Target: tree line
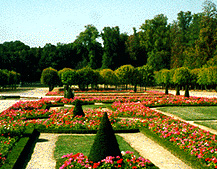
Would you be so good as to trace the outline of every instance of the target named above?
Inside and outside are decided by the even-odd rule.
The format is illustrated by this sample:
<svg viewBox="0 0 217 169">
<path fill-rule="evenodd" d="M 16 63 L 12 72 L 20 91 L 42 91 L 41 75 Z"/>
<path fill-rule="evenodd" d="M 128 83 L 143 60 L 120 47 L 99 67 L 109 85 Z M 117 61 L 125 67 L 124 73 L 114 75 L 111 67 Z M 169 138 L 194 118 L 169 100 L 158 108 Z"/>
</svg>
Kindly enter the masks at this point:
<svg viewBox="0 0 217 169">
<path fill-rule="evenodd" d="M 189 11 L 185 12 L 182 11 L 177 14 L 177 20 L 172 23 L 168 23 L 168 18 L 162 14 L 157 15 L 153 19 L 145 20 L 138 31 L 133 27 L 134 32 L 131 36 L 124 33 L 120 33 L 119 27 L 104 27 L 100 33 L 94 25 L 89 25 L 85 26 L 85 30 L 79 34 L 74 42 L 67 44 L 58 43 L 57 45 L 47 44 L 43 47 L 35 47 L 31 48 L 20 41 L 6 42 L 0 45 L 0 69 L 12 70 L 21 74 L 21 80 L 24 82 L 34 82 L 40 79 L 42 71 L 46 68 L 51 67 L 59 71 L 65 67 L 77 70 L 87 67 L 94 69 L 107 69 L 116 70 L 122 65 L 131 65 L 134 67 L 140 67 L 144 65 L 148 65 L 152 67 L 154 71 L 158 71 L 162 69 L 172 69 L 181 67 L 185 67 L 192 69 L 213 66 L 217 66 L 217 13 L 216 6 L 213 2 L 206 0 L 203 5 L 203 12 L 194 14 Z M 102 45 L 97 39 L 102 38 Z"/>
<path fill-rule="evenodd" d="M 189 88 L 194 89 L 215 89 L 217 92 L 217 67 L 208 67 L 192 69 L 185 67 L 176 68 L 168 70 L 169 69 L 162 69 L 158 71 L 154 71 L 153 67 L 147 64 L 140 67 L 134 67 L 131 65 L 123 65 L 113 71 L 112 69 L 100 69 L 102 70 L 93 69 L 89 67 L 85 67 L 81 69 L 76 70 L 69 68 L 65 68 L 58 71 L 50 67 L 43 70 L 41 77 L 41 83 L 49 86 L 49 91 L 52 91 L 55 86 L 58 85 L 60 86 L 65 85 L 70 92 L 72 85 L 78 85 L 80 90 L 88 90 L 90 84 L 92 89 L 98 89 L 98 84 L 104 84 L 104 86 L 113 85 L 117 86 L 124 85 L 126 90 L 127 90 L 128 85 L 132 85 L 134 89 L 134 92 L 137 92 L 137 86 L 155 86 L 157 85 L 165 87 L 165 94 L 169 94 L 168 93 L 169 88 L 176 88 L 176 95 L 180 95 L 180 91 L 182 88 L 185 89 L 185 96 L 189 98 Z"/>
<path fill-rule="evenodd" d="M 20 83 L 20 76 L 22 76 L 18 73 L 14 71 L 10 71 L 6 69 L 0 69 L 0 87 L 3 88 L 7 87 L 16 88 L 16 85 Z"/>
</svg>

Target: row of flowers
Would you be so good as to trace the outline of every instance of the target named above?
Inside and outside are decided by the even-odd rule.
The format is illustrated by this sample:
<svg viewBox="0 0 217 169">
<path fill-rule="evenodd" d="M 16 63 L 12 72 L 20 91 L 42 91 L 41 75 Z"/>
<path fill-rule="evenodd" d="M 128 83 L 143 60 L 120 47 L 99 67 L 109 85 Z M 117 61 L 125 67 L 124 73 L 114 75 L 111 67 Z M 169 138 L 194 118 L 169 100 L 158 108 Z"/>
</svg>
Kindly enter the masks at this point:
<svg viewBox="0 0 217 169">
<path fill-rule="evenodd" d="M 117 168 L 124 169 L 129 168 L 136 169 L 147 168 L 145 169 L 151 168 L 149 169 L 157 168 L 148 160 L 144 158 L 140 157 L 136 158 L 135 154 L 134 156 L 133 153 L 134 152 L 127 151 L 125 152 L 121 152 L 122 154 L 122 158 L 118 156 L 119 157 L 115 157 L 109 156 L 97 163 L 94 163 L 88 160 L 88 158 L 81 153 L 73 154 L 69 154 L 62 156 L 63 160 L 64 158 L 65 160 L 64 164 L 60 167 L 60 169 L 69 168 L 78 168 L 82 169 L 89 168 L 87 169 L 97 168 L 101 169 L 106 168 Z"/>
</svg>

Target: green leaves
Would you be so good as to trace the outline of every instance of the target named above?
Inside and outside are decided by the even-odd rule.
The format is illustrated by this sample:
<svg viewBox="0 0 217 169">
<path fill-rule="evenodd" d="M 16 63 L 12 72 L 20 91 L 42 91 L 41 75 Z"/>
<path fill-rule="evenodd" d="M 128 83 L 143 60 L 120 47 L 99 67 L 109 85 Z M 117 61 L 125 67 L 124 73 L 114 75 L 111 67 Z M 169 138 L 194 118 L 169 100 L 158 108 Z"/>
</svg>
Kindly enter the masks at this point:
<svg viewBox="0 0 217 169">
<path fill-rule="evenodd" d="M 54 69 L 50 67 L 48 68 L 47 68 L 42 71 L 41 78 L 41 83 L 45 85 L 48 85 L 49 87 L 49 91 L 51 91 L 54 87 L 55 85 L 59 83 L 59 79 L 60 80 L 58 75 L 57 70 Z"/>
</svg>

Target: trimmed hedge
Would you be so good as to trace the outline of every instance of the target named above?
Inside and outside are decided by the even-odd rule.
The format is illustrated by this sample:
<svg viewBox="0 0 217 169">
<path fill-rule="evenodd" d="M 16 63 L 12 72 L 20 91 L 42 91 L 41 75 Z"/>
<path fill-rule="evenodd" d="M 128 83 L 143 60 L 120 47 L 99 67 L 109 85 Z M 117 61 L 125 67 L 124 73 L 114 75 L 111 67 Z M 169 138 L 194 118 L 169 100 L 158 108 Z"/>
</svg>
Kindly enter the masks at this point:
<svg viewBox="0 0 217 169">
<path fill-rule="evenodd" d="M 30 128 L 30 126 L 24 133 L 23 135 L 16 144 L 11 151 L 8 156 L 5 163 L 1 168 L 2 169 L 19 169 L 23 168 L 23 166 L 27 157 L 28 157 L 30 150 L 30 148 L 34 142 L 38 137 L 40 133 L 36 130 L 34 128 Z"/>
</svg>

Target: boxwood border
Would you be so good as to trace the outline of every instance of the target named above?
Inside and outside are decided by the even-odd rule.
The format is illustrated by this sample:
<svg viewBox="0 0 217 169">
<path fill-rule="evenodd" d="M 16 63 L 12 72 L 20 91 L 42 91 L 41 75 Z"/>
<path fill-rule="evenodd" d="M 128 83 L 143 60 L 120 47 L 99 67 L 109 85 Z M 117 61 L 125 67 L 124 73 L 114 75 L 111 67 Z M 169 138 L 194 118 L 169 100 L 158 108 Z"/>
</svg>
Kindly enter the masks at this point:
<svg viewBox="0 0 217 169">
<path fill-rule="evenodd" d="M 30 148 L 34 142 L 39 136 L 40 133 L 36 130 L 34 128 L 30 128 L 30 127 L 26 129 L 26 130 L 23 134 L 23 135 L 13 147 L 6 160 L 4 165 L 0 168 L 3 169 L 19 169 L 23 168 L 24 163 L 25 165 L 25 160 L 26 160 L 30 152 L 31 148 Z"/>
</svg>

